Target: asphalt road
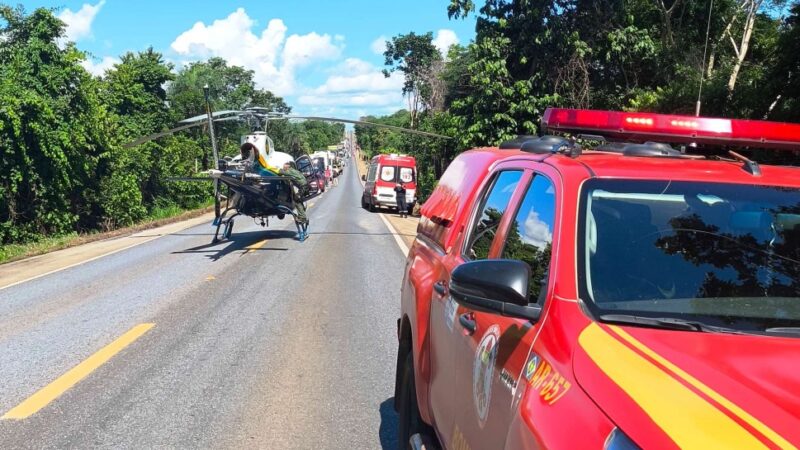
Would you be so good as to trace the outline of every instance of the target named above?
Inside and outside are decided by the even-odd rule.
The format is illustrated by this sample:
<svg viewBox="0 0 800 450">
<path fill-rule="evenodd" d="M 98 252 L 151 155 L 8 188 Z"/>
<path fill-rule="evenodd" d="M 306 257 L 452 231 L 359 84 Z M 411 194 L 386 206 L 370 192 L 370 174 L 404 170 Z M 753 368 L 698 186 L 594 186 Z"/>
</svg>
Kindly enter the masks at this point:
<svg viewBox="0 0 800 450">
<path fill-rule="evenodd" d="M 25 419 L 0 418 L 0 448 L 198 448 L 363 449 L 396 448 L 396 417 L 392 405 L 396 351 L 396 323 L 404 256 L 379 216 L 360 209 L 360 186 L 352 166 L 348 166 L 339 186 L 310 202 L 311 237 L 303 244 L 294 240 L 294 225 L 290 220 L 274 221 L 266 231 L 247 218 L 237 219 L 232 240 L 210 245 L 211 226 L 196 226 L 54 274 L 0 290 L 0 415 L 8 415 L 40 389 L 61 394 Z M 105 348 L 133 329 L 141 334 L 115 350 Z M 107 361 L 98 363 L 97 351 L 106 352 Z"/>
</svg>

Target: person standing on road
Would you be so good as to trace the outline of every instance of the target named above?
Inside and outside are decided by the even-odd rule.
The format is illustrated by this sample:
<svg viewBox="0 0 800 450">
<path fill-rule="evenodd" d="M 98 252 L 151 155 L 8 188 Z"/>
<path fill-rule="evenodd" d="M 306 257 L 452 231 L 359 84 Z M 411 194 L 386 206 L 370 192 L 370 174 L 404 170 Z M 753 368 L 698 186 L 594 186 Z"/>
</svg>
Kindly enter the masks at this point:
<svg viewBox="0 0 800 450">
<path fill-rule="evenodd" d="M 326 186 L 331 186 L 332 180 L 332 174 L 331 167 L 329 166 L 327 166 L 325 170 Z"/>
<path fill-rule="evenodd" d="M 407 217 L 406 194 L 406 189 L 402 180 L 395 185 L 394 189 L 396 196 L 396 200 L 399 214 L 401 218 Z"/>
<path fill-rule="evenodd" d="M 280 172 L 283 175 L 291 179 L 292 187 L 293 202 L 296 210 L 295 219 L 296 225 L 298 229 L 298 240 L 303 241 L 307 238 L 307 228 L 309 222 L 306 213 L 305 206 L 303 202 L 307 185 L 307 181 L 304 175 L 296 169 L 292 167 L 290 163 L 286 162 Z"/>
</svg>

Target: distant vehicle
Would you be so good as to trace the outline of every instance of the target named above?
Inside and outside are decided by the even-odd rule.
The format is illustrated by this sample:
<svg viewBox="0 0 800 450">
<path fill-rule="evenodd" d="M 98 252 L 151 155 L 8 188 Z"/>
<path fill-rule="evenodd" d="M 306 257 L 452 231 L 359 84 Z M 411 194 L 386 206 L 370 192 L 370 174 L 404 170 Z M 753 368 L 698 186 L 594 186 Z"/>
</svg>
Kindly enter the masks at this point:
<svg viewBox="0 0 800 450">
<path fill-rule="evenodd" d="M 610 111 L 547 109 L 541 128 L 559 136 L 524 136 L 499 146 L 463 152 L 451 163 L 422 209 L 417 237 L 408 254 L 401 291 L 395 397 L 401 448 L 496 449 L 537 449 L 794 448 L 800 444 L 800 400 L 798 367 L 800 356 L 800 170 L 796 167 L 757 163 L 730 148 L 776 163 L 794 163 L 800 144 L 800 124 Z M 571 138 L 585 135 L 583 144 Z"/>
<path fill-rule="evenodd" d="M 366 175 L 362 176 L 365 184 L 361 202 L 363 208 L 373 211 L 378 207 L 397 208 L 396 197 L 394 190 L 395 185 L 402 180 L 405 185 L 406 191 L 406 200 L 409 215 L 413 210 L 416 199 L 416 183 L 417 171 L 415 158 L 407 155 L 389 154 L 391 155 L 376 155 L 371 161 Z"/>
<path fill-rule="evenodd" d="M 333 169 L 333 161 L 330 152 L 326 151 L 316 151 L 309 156 L 316 159 L 318 158 L 323 160 L 324 165 L 322 169 L 324 170 L 329 168 Z"/>
<path fill-rule="evenodd" d="M 327 151 L 329 159 L 331 164 L 333 177 L 339 176 L 342 172 L 342 163 L 337 151 Z"/>
<path fill-rule="evenodd" d="M 325 189 L 325 179 L 323 171 L 319 169 L 309 155 L 302 155 L 295 160 L 296 168 L 305 176 L 308 181 L 309 189 L 311 194 L 323 193 Z"/>
</svg>

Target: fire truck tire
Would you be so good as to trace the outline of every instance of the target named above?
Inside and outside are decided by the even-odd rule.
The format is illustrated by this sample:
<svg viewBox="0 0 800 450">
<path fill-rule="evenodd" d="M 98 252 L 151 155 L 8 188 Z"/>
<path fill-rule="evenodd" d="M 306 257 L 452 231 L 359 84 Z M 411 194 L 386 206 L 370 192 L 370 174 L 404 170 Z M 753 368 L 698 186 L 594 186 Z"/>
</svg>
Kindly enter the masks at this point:
<svg viewBox="0 0 800 450">
<path fill-rule="evenodd" d="M 398 450 L 405 450 L 410 448 L 409 443 L 411 436 L 417 433 L 421 433 L 427 435 L 434 435 L 431 427 L 422 420 L 419 410 L 417 402 L 416 390 L 414 378 L 413 355 L 409 352 L 404 363 L 399 393 L 398 410 L 399 419 L 398 422 Z"/>
</svg>

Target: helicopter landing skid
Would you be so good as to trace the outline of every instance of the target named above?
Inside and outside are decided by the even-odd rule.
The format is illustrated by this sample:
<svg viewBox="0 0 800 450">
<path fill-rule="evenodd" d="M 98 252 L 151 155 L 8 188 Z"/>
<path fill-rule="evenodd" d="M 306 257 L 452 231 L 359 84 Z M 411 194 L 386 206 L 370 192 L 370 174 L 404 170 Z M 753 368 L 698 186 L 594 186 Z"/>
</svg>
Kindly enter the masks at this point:
<svg viewBox="0 0 800 450">
<path fill-rule="evenodd" d="M 222 239 L 230 239 L 232 232 L 234 224 L 234 218 L 240 214 L 238 212 L 228 217 L 225 215 L 233 208 L 226 208 L 220 215 L 219 217 L 215 219 L 214 224 L 216 227 L 214 236 L 212 240 L 212 244 L 216 243 L 220 241 L 220 228 L 224 227 L 222 234 Z"/>
</svg>

